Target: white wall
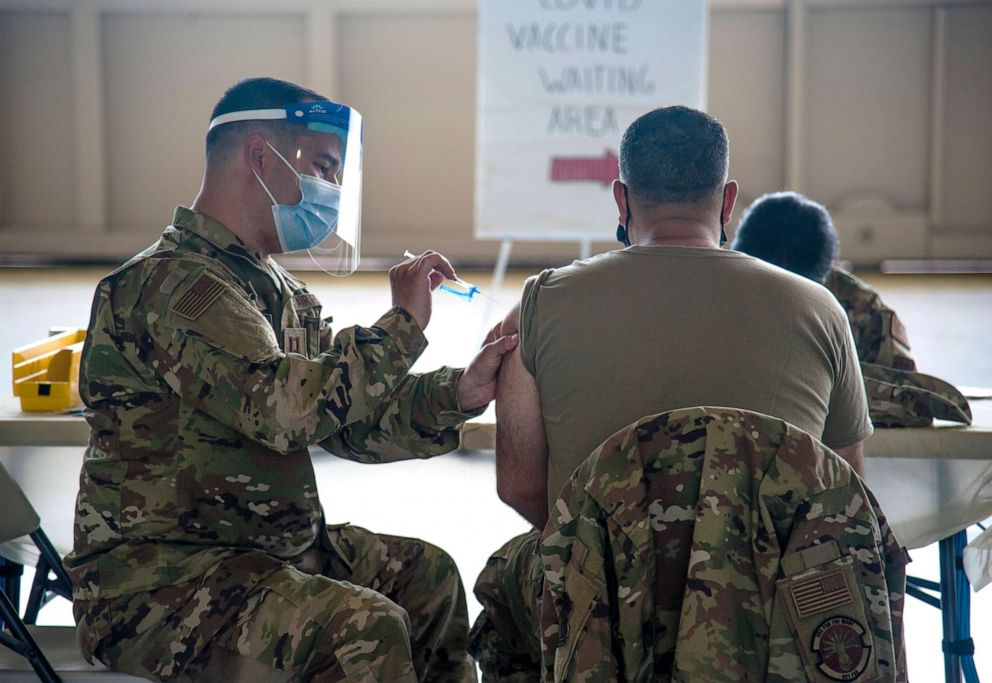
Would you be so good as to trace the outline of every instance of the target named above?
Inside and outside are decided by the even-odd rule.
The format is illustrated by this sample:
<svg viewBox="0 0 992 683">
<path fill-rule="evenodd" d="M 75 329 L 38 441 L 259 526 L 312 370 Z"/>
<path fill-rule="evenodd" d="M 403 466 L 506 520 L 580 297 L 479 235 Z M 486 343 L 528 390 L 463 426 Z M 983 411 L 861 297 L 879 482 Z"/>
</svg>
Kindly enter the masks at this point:
<svg viewBox="0 0 992 683">
<path fill-rule="evenodd" d="M 189 204 L 199 186 L 204 132 L 211 108 L 226 86 L 245 76 L 268 75 L 294 80 L 356 106 L 366 118 L 365 256 L 395 258 L 405 249 L 440 248 L 461 261 L 492 262 L 498 245 L 472 238 L 476 43 L 474 0 L 303 0 L 269 3 L 258 0 L 0 0 L 0 255 L 18 253 L 123 258 L 154 240 L 178 203 Z M 709 110 L 724 121 L 731 137 L 732 173 L 742 182 L 742 202 L 786 186 L 805 192 L 829 206 L 842 233 L 844 256 L 866 264 L 893 257 L 992 258 L 992 40 L 992 0 L 712 0 L 709 78 Z M 557 261 L 577 255 L 575 243 L 514 245 L 516 261 Z M 613 208 L 604 207 L 604 241 L 612 239 Z"/>
</svg>

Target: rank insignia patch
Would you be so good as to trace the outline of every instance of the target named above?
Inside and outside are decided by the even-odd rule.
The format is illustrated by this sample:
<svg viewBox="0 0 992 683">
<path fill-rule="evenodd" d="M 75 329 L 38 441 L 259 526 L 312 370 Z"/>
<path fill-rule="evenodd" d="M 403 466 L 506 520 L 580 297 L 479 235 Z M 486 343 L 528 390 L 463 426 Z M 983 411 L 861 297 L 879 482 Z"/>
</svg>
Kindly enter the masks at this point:
<svg viewBox="0 0 992 683">
<path fill-rule="evenodd" d="M 818 626 L 813 635 L 811 647 L 818 658 L 817 669 L 830 680 L 843 681 L 855 681 L 865 672 L 870 660 L 871 646 L 865 642 L 865 628 L 856 620 L 843 616 L 837 616 L 826 619 Z"/>
<path fill-rule="evenodd" d="M 225 285 L 213 276 L 203 273 L 197 279 L 176 302 L 172 305 L 171 310 L 177 314 L 191 320 L 196 320 L 224 291 Z"/>
<path fill-rule="evenodd" d="M 284 331 L 284 352 L 291 353 L 307 356 L 306 328 L 286 328 Z"/>
</svg>

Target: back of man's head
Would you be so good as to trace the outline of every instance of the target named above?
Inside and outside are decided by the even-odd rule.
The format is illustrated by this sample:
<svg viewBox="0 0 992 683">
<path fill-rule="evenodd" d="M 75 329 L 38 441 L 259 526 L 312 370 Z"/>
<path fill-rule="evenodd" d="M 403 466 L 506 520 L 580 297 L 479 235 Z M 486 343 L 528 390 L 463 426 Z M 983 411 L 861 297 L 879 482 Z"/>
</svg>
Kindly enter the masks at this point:
<svg viewBox="0 0 992 683">
<path fill-rule="evenodd" d="M 315 92 L 290 82 L 272 78 L 258 77 L 240 81 L 226 91 L 214 107 L 210 120 L 227 113 L 263 109 L 279 109 L 300 102 L 327 99 Z M 208 165 L 221 165 L 240 148 L 242 142 L 251 132 L 261 132 L 271 139 L 280 141 L 290 134 L 294 125 L 285 121 L 263 121 L 254 120 L 228 123 L 214 127 L 206 136 L 206 154 Z"/>
<path fill-rule="evenodd" d="M 764 195 L 753 202 L 741 218 L 732 246 L 736 250 L 749 254 L 817 282 L 823 282 L 838 252 L 838 237 L 828 212 L 823 206 L 795 192 L 779 192 Z"/>
<path fill-rule="evenodd" d="M 635 120 L 626 130 L 621 140 L 619 152 L 620 175 L 629 192 L 643 202 L 654 204 L 683 204 L 709 201 L 722 192 L 727 177 L 729 152 L 726 131 L 718 120 L 702 112 L 682 106 L 672 106 L 651 111 Z"/>
</svg>

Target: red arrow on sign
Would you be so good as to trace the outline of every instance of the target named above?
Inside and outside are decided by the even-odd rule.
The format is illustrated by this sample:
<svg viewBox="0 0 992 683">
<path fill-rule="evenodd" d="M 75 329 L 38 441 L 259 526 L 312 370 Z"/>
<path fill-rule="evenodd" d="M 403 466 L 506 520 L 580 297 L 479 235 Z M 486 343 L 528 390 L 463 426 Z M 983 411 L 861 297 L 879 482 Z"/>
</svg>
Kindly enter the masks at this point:
<svg viewBox="0 0 992 683">
<path fill-rule="evenodd" d="M 612 150 L 607 150 L 603 157 L 551 157 L 550 182 L 598 182 L 605 186 L 609 184 L 619 176 L 618 157 Z"/>
</svg>

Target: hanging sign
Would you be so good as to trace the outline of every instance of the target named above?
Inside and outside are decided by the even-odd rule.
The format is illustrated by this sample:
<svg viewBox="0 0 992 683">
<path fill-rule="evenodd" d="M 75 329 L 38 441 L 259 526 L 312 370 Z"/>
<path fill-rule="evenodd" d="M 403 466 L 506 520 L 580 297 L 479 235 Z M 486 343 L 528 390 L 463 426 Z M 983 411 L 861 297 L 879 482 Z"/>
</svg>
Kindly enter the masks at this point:
<svg viewBox="0 0 992 683">
<path fill-rule="evenodd" d="M 677 104 L 703 109 L 705 88 L 707 9 L 705 0 L 480 0 L 475 235 L 480 238 L 545 240 L 610 239 L 616 216 L 610 187 L 618 172 L 617 150 L 622 132 L 639 115 L 658 107 Z"/>
</svg>

